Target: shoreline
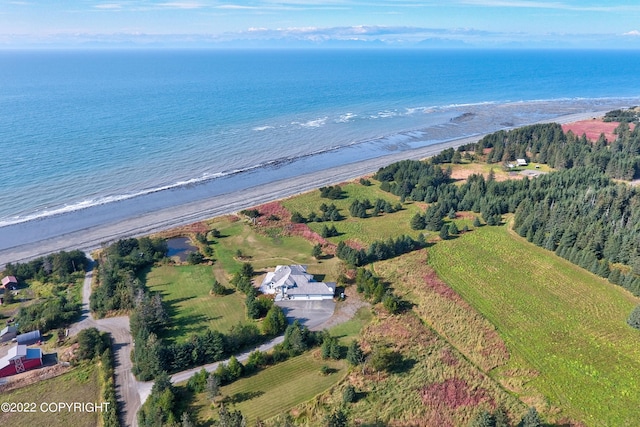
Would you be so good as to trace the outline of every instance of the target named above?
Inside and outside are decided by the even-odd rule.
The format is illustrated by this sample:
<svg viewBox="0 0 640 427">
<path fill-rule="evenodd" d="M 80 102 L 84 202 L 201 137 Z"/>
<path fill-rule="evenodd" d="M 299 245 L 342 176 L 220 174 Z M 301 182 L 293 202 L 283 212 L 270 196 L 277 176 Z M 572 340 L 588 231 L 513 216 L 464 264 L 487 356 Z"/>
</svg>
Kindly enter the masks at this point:
<svg viewBox="0 0 640 427">
<path fill-rule="evenodd" d="M 457 138 L 427 146 L 328 168 L 314 172 L 278 179 L 268 183 L 250 186 L 239 190 L 231 188 L 221 194 L 148 212 L 134 214 L 118 219 L 109 218 L 110 211 L 105 210 L 102 217 L 97 218 L 98 224 L 78 228 L 69 232 L 63 231 L 73 217 L 65 214 L 19 224 L 15 228 L 11 226 L 0 228 L 0 237 L 9 230 L 14 233 L 2 238 L 18 240 L 25 228 L 34 233 L 39 228 L 46 228 L 49 235 L 42 238 L 17 244 L 0 250 L 0 269 L 7 263 L 24 262 L 56 251 L 79 249 L 86 251 L 91 251 L 121 238 L 142 236 L 158 232 L 235 212 L 271 201 L 282 199 L 316 189 L 322 186 L 330 185 L 354 179 L 375 172 L 379 168 L 404 159 L 423 159 L 439 153 L 444 149 L 476 142 L 494 131 L 477 135 Z M 606 111 L 593 111 L 564 115 L 535 123 L 547 123 L 554 122 L 562 124 L 603 116 Z M 172 194 L 165 194 L 166 198 Z"/>
</svg>

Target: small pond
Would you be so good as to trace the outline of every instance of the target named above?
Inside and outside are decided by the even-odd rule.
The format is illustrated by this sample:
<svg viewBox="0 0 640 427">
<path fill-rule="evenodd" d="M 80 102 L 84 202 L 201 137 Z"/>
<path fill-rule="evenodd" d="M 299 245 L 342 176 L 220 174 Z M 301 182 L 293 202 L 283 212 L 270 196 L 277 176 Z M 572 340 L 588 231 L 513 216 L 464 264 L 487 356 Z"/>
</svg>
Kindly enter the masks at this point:
<svg viewBox="0 0 640 427">
<path fill-rule="evenodd" d="M 198 250 L 191 242 L 189 238 L 185 237 L 178 237 L 178 238 L 167 239 L 168 251 L 167 256 L 172 257 L 177 256 L 181 261 L 185 261 L 189 253 L 194 252 Z"/>
</svg>

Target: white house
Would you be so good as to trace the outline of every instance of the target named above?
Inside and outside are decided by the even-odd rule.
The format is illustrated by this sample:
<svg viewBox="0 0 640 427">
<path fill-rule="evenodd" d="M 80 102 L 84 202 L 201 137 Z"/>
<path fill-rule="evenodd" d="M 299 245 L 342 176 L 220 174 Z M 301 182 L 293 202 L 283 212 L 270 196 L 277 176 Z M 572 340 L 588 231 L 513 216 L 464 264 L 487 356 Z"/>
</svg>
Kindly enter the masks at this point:
<svg viewBox="0 0 640 427">
<path fill-rule="evenodd" d="M 313 276 L 306 272 L 306 266 L 298 265 L 283 266 L 279 265 L 274 271 L 267 274 L 260 287 L 260 291 L 265 294 L 275 294 L 277 300 L 318 300 L 333 299 L 335 291 L 336 283 L 331 282 L 327 283 L 314 281 Z"/>
<path fill-rule="evenodd" d="M 525 159 L 516 159 L 517 165 L 520 166 L 527 166 L 528 163 L 527 162 Z"/>
</svg>

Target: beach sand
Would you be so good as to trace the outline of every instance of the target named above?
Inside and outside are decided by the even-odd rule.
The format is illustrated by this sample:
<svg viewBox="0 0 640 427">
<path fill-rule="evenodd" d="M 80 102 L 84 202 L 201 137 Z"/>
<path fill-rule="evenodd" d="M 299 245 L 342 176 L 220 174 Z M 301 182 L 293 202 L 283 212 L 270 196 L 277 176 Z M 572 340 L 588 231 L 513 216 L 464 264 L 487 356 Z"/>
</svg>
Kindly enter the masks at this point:
<svg viewBox="0 0 640 427">
<path fill-rule="evenodd" d="M 37 257 L 62 250 L 80 249 L 90 251 L 121 238 L 141 236 L 206 219 L 231 213 L 267 202 L 288 197 L 321 187 L 346 181 L 375 172 L 380 168 L 402 159 L 423 159 L 434 155 L 449 147 L 455 147 L 476 142 L 485 135 L 478 135 L 448 141 L 413 150 L 404 151 L 384 156 L 272 182 L 208 198 L 123 219 L 113 220 L 106 218 L 98 225 L 82 227 L 70 232 L 63 231 L 56 233 L 56 223 L 62 231 L 68 229 L 60 225 L 70 217 L 63 215 L 45 220 L 26 223 L 21 227 L 28 227 L 37 233 L 39 227 L 47 230 L 47 236 L 40 240 L 36 239 L 23 243 L 18 235 L 3 236 L 7 248 L 0 250 L 0 269 L 7 263 L 24 262 Z M 606 111 L 601 112 L 589 112 L 567 115 L 543 122 L 569 123 L 603 116 Z M 15 243 L 11 243 L 8 239 L 15 239 Z"/>
</svg>

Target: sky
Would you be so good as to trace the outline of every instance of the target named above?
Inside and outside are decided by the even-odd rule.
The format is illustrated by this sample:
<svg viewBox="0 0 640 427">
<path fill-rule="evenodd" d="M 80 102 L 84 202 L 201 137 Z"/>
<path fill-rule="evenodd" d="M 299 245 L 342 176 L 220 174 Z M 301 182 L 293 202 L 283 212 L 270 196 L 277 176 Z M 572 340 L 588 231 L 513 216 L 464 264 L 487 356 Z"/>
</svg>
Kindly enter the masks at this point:
<svg viewBox="0 0 640 427">
<path fill-rule="evenodd" d="M 640 50 L 640 0 L 450 0 L 446 1 L 434 0 L 197 0 L 0 0 L 0 47 L 89 45 L 174 46 L 343 46 L 513 47 L 631 48 Z"/>
</svg>

